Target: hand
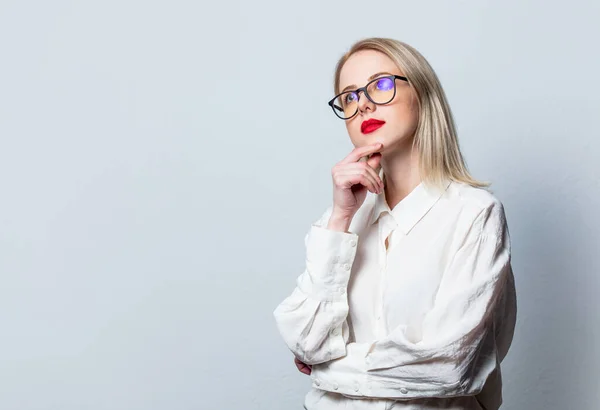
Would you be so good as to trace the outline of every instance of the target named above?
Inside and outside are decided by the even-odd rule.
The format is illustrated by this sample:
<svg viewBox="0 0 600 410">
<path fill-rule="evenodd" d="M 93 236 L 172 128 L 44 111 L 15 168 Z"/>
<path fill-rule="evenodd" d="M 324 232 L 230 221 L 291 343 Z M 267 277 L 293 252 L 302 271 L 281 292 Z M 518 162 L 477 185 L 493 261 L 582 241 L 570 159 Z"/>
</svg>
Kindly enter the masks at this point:
<svg viewBox="0 0 600 410">
<path fill-rule="evenodd" d="M 332 176 L 334 188 L 333 199 L 333 213 L 337 218 L 344 219 L 352 219 L 354 215 L 363 203 L 366 197 L 367 190 L 377 194 L 383 192 L 384 186 L 378 174 L 380 167 L 381 153 L 377 152 L 384 148 L 382 143 L 376 143 L 368 146 L 356 148 L 345 158 L 336 164 L 332 169 Z M 366 161 L 362 161 L 370 154 L 372 154 Z"/>
<path fill-rule="evenodd" d="M 298 358 L 294 357 L 294 362 L 299 371 L 305 374 L 310 375 L 312 371 L 312 366 L 310 365 L 308 365 L 300 361 Z"/>
</svg>

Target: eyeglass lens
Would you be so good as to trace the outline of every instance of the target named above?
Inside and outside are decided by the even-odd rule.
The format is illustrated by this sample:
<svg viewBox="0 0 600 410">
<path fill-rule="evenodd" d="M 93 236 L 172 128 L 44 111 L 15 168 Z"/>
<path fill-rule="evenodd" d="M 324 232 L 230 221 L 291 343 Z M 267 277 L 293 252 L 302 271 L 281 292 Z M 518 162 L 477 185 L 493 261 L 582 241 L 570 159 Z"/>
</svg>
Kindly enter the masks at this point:
<svg viewBox="0 0 600 410">
<path fill-rule="evenodd" d="M 385 77 L 383 78 L 375 79 L 367 85 L 367 94 L 376 104 L 384 104 L 390 102 L 394 96 L 395 88 L 395 81 L 391 78 Z M 338 96 L 334 102 L 334 110 L 338 116 L 345 118 L 349 118 L 353 116 L 358 109 L 358 103 L 359 97 L 357 93 L 352 91 L 348 91 Z"/>
</svg>

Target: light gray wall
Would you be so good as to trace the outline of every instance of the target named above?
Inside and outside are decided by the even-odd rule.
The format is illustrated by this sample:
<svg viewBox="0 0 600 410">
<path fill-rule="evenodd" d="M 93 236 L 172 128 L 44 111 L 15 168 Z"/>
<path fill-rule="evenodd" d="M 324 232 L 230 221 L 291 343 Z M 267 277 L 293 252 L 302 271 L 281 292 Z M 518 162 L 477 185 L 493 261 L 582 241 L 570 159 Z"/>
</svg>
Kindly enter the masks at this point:
<svg viewBox="0 0 600 410">
<path fill-rule="evenodd" d="M 513 244 L 513 264 L 518 289 L 519 317 L 514 343 L 504 366 L 506 409 L 597 409 L 599 400 L 599 289 L 600 199 L 599 160 L 600 59 L 597 53 L 599 3 L 591 0 L 568 3 L 556 1 L 307 2 L 81 1 L 1 1 L 0 10 L 0 408 L 11 410 L 300 409 L 310 379 L 297 371 L 272 319 L 272 310 L 291 291 L 304 266 L 304 234 L 331 201 L 330 168 L 353 148 L 342 124 L 328 109 L 334 62 L 352 42 L 367 36 L 394 37 L 412 44 L 427 57 L 439 75 L 456 116 L 462 148 L 474 176 L 493 181 L 493 191 L 504 202 Z"/>
</svg>

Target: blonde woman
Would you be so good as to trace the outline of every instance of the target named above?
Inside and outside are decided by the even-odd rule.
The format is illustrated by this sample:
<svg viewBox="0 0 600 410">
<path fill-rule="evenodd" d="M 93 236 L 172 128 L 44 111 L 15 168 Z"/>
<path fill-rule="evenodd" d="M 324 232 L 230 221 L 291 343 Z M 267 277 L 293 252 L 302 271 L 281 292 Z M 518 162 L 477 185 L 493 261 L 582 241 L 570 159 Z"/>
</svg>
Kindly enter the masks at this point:
<svg viewBox="0 0 600 410">
<path fill-rule="evenodd" d="M 434 70 L 417 50 L 402 42 L 385 38 L 370 38 L 357 42 L 339 61 L 335 70 L 334 97 L 329 103 L 335 115 L 344 122 L 354 149 L 332 168 L 333 202 L 305 235 L 306 268 L 297 279 L 295 289 L 275 309 L 274 316 L 283 340 L 292 352 L 298 369 L 312 378 L 312 388 L 304 399 L 305 410 L 474 409 L 497 410 L 502 404 L 502 379 L 500 366 L 512 342 L 516 316 L 516 301 L 509 234 L 503 205 L 489 189 L 489 183 L 477 181 L 469 174 L 460 150 L 450 108 Z"/>
</svg>

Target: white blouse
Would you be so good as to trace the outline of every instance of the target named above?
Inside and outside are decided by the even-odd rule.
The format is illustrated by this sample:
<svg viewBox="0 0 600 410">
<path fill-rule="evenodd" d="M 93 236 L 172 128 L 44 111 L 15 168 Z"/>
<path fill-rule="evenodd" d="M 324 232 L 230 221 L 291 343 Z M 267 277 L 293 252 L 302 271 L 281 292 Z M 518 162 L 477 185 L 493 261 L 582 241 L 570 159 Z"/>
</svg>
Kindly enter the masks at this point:
<svg viewBox="0 0 600 410">
<path fill-rule="evenodd" d="M 517 310 L 515 289 L 510 254 L 510 238 L 502 203 L 490 191 L 447 180 L 442 191 L 426 188 L 423 182 L 390 211 L 384 193 L 378 195 L 368 192 L 365 201 L 355 215 L 347 232 L 334 231 L 326 228 L 332 209 L 330 205 L 305 236 L 306 268 L 297 279 L 295 290 L 273 310 L 276 323 L 285 343 L 298 359 L 312 366 L 312 388 L 305 398 L 304 408 L 308 410 L 364 409 L 369 410 L 414 409 L 474 409 L 497 410 L 502 402 L 502 380 L 500 366 L 512 342 Z M 389 246 L 384 245 L 389 234 Z"/>
</svg>

